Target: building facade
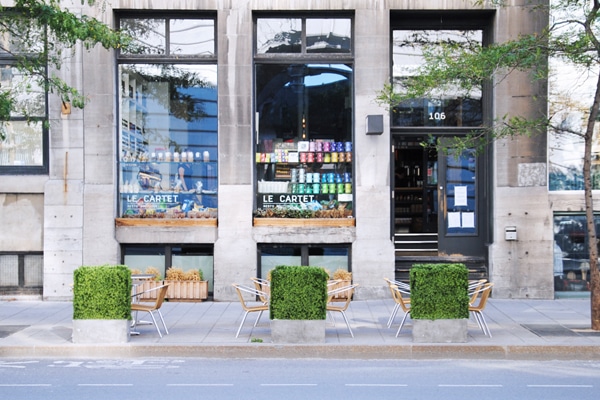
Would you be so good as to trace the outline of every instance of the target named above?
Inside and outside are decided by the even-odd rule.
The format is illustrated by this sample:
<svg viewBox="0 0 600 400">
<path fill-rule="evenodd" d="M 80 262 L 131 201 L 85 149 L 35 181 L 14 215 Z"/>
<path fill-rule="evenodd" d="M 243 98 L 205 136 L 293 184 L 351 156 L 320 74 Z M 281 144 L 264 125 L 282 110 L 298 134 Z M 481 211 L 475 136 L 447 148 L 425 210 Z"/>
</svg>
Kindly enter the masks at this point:
<svg viewBox="0 0 600 400">
<path fill-rule="evenodd" d="M 411 264 L 422 262 L 466 262 L 473 276 L 485 276 L 494 282 L 495 298 L 550 298 L 554 296 L 553 250 L 558 214 L 583 210 L 582 194 L 549 191 L 547 141 L 544 135 L 495 142 L 487 151 L 445 155 L 420 144 L 432 138 L 446 140 L 490 125 L 499 115 L 516 114 L 528 117 L 546 112 L 546 103 L 533 100 L 547 95 L 546 82 L 532 83 L 527 74 L 515 74 L 497 84 L 485 84 L 468 95 L 451 91 L 435 99 L 417 99 L 388 111 L 374 100 L 387 82 L 401 83 L 421 61 L 418 42 L 451 40 L 486 45 L 542 30 L 548 24 L 548 14 L 520 8 L 520 2 L 509 2 L 508 7 L 476 6 L 464 0 L 355 0 L 331 1 L 109 0 L 96 9 L 69 2 L 68 6 L 132 34 L 133 46 L 119 51 L 77 48 L 56 73 L 87 95 L 86 108 L 63 110 L 61 102 L 50 94 L 40 118 L 50 123 L 33 134 L 13 121 L 13 132 L 0 146 L 0 290 L 3 295 L 34 294 L 55 300 L 71 298 L 72 271 L 82 265 L 123 263 L 135 269 L 201 268 L 215 300 L 234 300 L 232 283 L 265 276 L 276 265 L 316 265 L 353 272 L 357 298 L 387 297 L 384 276 L 405 279 Z M 16 138 L 31 133 L 38 145 L 26 149 Z M 288 207 L 284 218 L 272 219 L 284 206 Z M 8 54 L 0 62 L 10 69 Z"/>
</svg>

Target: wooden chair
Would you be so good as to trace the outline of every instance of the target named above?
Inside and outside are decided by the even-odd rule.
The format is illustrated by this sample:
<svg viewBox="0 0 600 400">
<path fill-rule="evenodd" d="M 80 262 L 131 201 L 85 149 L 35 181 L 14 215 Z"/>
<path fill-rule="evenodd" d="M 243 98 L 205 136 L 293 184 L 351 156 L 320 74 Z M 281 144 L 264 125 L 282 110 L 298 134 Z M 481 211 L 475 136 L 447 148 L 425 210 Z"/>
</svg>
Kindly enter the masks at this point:
<svg viewBox="0 0 600 400">
<path fill-rule="evenodd" d="M 327 312 L 339 312 L 341 313 L 349 331 L 351 337 L 354 337 L 348 320 L 345 312 L 349 306 L 351 301 L 354 290 L 359 284 L 352 284 L 346 286 L 328 291 L 328 296 L 326 308 Z M 345 302 L 337 302 L 333 305 L 332 301 L 336 294 L 340 294 L 344 293 L 345 298 Z"/>
<path fill-rule="evenodd" d="M 169 284 L 150 289 L 135 295 L 142 298 L 144 294 L 153 291 L 157 292 L 156 300 L 152 303 L 144 303 L 136 302 L 131 304 L 131 311 L 136 311 L 136 316 L 134 319 L 134 326 L 137 321 L 137 312 L 141 311 L 149 313 L 151 317 L 159 335 L 162 339 L 162 334 L 155 318 L 154 313 L 157 313 L 162 323 L 165 330 L 166 334 L 169 334 L 168 329 L 166 325 L 160 309 L 164 301 Z"/>
<path fill-rule="evenodd" d="M 491 338 L 492 336 L 484 316 L 483 312 L 485 308 L 492 289 L 493 283 L 485 283 L 481 289 L 476 293 L 473 294 L 473 296 L 478 296 L 475 298 L 476 304 L 472 303 L 469 306 L 469 310 L 474 316 L 477 322 L 483 333 Z"/>
<path fill-rule="evenodd" d="M 244 311 L 243 317 L 236 334 L 236 338 L 238 337 L 246 318 L 249 313 L 254 312 L 259 312 L 258 316 L 254 324 L 256 326 L 263 312 L 269 310 L 268 298 L 268 294 L 254 288 L 242 285 L 236 284 L 232 284 L 235 288 L 239 298 L 241 304 Z M 259 305 L 249 305 L 247 301 L 244 299 L 243 292 L 252 294 L 260 298 L 264 297 L 266 299 L 266 303 L 263 303 Z"/>
</svg>

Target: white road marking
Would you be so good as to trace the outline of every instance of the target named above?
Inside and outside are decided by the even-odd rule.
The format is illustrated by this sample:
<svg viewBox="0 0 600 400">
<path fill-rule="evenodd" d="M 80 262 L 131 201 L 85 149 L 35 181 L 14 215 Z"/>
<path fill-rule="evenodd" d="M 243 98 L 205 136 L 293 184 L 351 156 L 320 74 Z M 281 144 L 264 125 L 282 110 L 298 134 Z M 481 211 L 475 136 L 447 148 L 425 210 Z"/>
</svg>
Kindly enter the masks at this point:
<svg viewBox="0 0 600 400">
<path fill-rule="evenodd" d="M 26 366 L 22 364 L 27 364 L 38 363 L 38 361 L 24 361 L 10 362 L 0 361 L 0 368 L 25 368 Z"/>
<path fill-rule="evenodd" d="M 115 384 L 107 383 L 91 384 L 79 383 L 81 384 L 77 384 L 77 386 L 86 387 L 130 387 L 134 385 L 129 383 L 123 384 Z"/>
<path fill-rule="evenodd" d="M 48 387 L 53 386 L 50 384 L 0 384 L 0 387 Z"/>
<path fill-rule="evenodd" d="M 565 384 L 547 384 L 545 385 L 527 385 L 527 387 L 536 388 L 591 388 L 595 386 L 591 385 L 585 385 Z"/>
<path fill-rule="evenodd" d="M 310 383 L 306 384 L 294 383 L 272 384 L 264 383 L 259 386 L 268 386 L 275 387 L 280 386 L 284 387 L 293 386 L 317 386 L 317 384 L 312 384 Z"/>
<path fill-rule="evenodd" d="M 167 384 L 167 386 L 180 387 L 231 387 L 235 385 L 233 384 L 224 383 L 220 384 L 216 383 L 217 384 L 199 383 L 185 383 L 177 384 L 179 383 L 174 383 L 172 384 Z"/>
<path fill-rule="evenodd" d="M 439 384 L 438 387 L 482 387 L 486 388 L 491 387 L 503 387 L 503 385 L 499 384 Z"/>
<path fill-rule="evenodd" d="M 379 384 L 376 383 L 372 384 L 345 384 L 345 386 L 350 387 L 406 387 L 409 385 L 405 384 Z"/>
</svg>

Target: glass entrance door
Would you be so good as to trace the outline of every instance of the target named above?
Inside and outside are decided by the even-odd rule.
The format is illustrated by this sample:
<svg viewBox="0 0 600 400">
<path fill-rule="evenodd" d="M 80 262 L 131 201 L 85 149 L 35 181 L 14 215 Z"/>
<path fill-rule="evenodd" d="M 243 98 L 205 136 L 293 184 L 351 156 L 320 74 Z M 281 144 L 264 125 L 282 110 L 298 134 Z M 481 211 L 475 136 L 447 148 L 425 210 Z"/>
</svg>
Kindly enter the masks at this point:
<svg viewBox="0 0 600 400">
<path fill-rule="evenodd" d="M 394 167 L 393 194 L 393 235 L 397 251 L 404 254 L 437 255 L 438 245 L 438 198 L 437 183 L 438 169 L 437 152 L 434 147 L 426 148 L 421 145 L 425 138 L 417 137 L 398 136 L 394 138 L 393 163 Z"/>
<path fill-rule="evenodd" d="M 439 160 L 438 183 L 439 205 L 440 210 L 438 223 L 439 229 L 439 255 L 457 255 L 469 257 L 485 257 L 486 251 L 485 243 L 488 214 L 486 204 L 484 170 L 484 154 L 479 154 L 473 149 L 467 149 L 460 151 L 450 149 L 446 154 L 440 154 Z"/>
<path fill-rule="evenodd" d="M 438 152 L 434 146 L 428 147 L 422 145 L 426 138 L 414 136 L 395 136 L 393 142 L 393 168 L 394 172 L 393 189 L 393 234 L 397 256 L 452 256 L 485 257 L 486 210 L 484 183 L 484 155 L 477 154 L 473 148 L 460 151 Z"/>
</svg>

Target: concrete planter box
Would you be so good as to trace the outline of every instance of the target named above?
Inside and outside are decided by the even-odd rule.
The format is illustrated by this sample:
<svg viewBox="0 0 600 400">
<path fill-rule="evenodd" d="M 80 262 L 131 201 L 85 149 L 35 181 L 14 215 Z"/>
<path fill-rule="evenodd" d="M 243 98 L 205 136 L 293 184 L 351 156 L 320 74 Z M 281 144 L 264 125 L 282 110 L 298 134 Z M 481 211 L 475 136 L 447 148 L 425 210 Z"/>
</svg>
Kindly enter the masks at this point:
<svg viewBox="0 0 600 400">
<path fill-rule="evenodd" d="M 413 327 L 412 332 L 413 338 L 413 342 L 420 343 L 463 343 L 467 342 L 467 319 L 444 319 L 436 320 L 412 319 Z"/>
<path fill-rule="evenodd" d="M 271 338 L 273 343 L 325 343 L 325 332 L 326 320 L 271 320 Z"/>
<path fill-rule="evenodd" d="M 92 319 L 88 320 L 73 320 L 73 332 L 72 337 L 73 343 L 80 344 L 98 344 L 121 343 L 125 343 L 129 342 L 131 321 L 123 319 L 121 320 L 99 320 Z"/>
</svg>

